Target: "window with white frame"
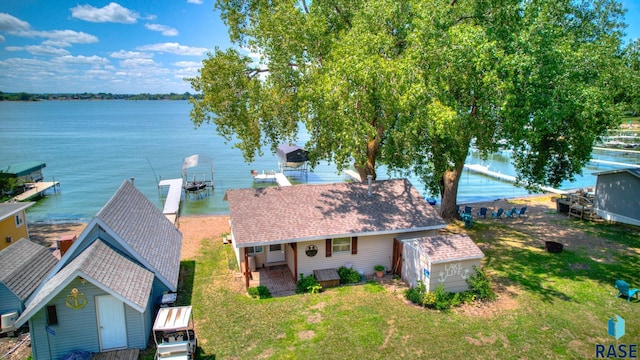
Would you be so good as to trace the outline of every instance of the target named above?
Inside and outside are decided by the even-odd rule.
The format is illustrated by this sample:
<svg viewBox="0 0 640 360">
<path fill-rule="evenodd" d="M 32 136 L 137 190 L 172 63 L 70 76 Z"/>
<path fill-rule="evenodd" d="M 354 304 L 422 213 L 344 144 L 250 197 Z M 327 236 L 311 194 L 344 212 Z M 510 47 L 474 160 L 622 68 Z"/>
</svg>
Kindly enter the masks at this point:
<svg viewBox="0 0 640 360">
<path fill-rule="evenodd" d="M 23 213 L 19 213 L 15 215 L 15 226 L 18 227 L 22 226 L 24 223 Z"/>
<path fill-rule="evenodd" d="M 342 237 L 344 238 L 334 238 L 332 243 L 332 247 L 333 253 L 343 253 L 347 252 L 350 253 L 351 251 L 351 238 L 347 237 Z"/>
<path fill-rule="evenodd" d="M 247 247 L 247 253 L 250 255 L 259 254 L 263 253 L 263 247 L 261 246 L 257 246 L 253 247 Z"/>
</svg>

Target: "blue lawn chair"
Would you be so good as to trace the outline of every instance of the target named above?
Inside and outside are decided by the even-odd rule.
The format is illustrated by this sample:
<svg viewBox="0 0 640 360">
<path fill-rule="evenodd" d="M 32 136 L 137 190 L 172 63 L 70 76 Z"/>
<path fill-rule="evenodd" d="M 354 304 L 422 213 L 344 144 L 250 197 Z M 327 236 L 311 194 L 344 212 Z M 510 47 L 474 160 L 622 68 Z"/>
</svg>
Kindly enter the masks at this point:
<svg viewBox="0 0 640 360">
<path fill-rule="evenodd" d="M 481 207 L 479 212 L 477 214 L 478 217 L 482 217 L 481 216 L 485 218 L 486 220 L 487 214 L 487 208 L 485 207 Z"/>
<path fill-rule="evenodd" d="M 517 214 L 517 210 L 515 207 L 505 213 L 506 216 L 510 218 L 512 218 Z"/>
<path fill-rule="evenodd" d="M 492 212 L 492 217 L 495 218 L 501 218 L 502 214 L 503 216 L 504 210 L 503 208 L 500 208 L 496 211 L 498 212 Z"/>
<path fill-rule="evenodd" d="M 630 289 L 630 285 L 626 282 L 622 280 L 616 280 L 615 284 L 615 288 L 618 289 L 618 293 L 615 297 L 626 296 L 627 298 L 628 303 L 634 295 L 637 301 L 638 299 L 638 291 L 640 291 L 636 288 L 634 289 Z"/>
<path fill-rule="evenodd" d="M 517 213 L 518 217 L 521 217 L 526 216 L 525 213 L 525 212 L 527 208 L 526 206 L 524 207 L 522 207 Z"/>
<path fill-rule="evenodd" d="M 465 206 L 464 210 L 464 214 L 472 214 L 472 207 L 470 206 Z"/>
</svg>

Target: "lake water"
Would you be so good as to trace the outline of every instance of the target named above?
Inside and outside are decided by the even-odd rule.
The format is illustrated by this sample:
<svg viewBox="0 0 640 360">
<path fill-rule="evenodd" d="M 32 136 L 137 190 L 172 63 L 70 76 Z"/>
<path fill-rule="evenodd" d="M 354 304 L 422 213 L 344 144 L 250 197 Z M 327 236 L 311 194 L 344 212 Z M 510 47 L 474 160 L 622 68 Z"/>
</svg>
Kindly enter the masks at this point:
<svg viewBox="0 0 640 360">
<path fill-rule="evenodd" d="M 200 154 L 213 159 L 215 188 L 209 195 L 201 198 L 183 196 L 181 215 L 227 213 L 228 205 L 222 198 L 227 189 L 254 186 L 251 170 L 275 170 L 278 166 L 278 158 L 265 149 L 265 155 L 248 164 L 244 162 L 240 152 L 217 136 L 213 125 L 204 125 L 196 130 L 189 118 L 190 105 L 185 101 L 54 101 L 32 102 L 0 102 L 0 165 L 3 169 L 9 164 L 32 160 L 46 162 L 44 171 L 45 181 L 59 181 L 61 186 L 56 194 L 50 189 L 46 196 L 28 210 L 29 222 L 50 222 L 89 221 L 109 199 L 125 179 L 134 178 L 136 187 L 161 209 L 165 192 L 158 190 L 158 179 L 180 178 L 183 158 L 195 154 Z M 508 184 L 465 171 L 460 181 L 458 203 L 526 195 L 526 191 Z M 337 172 L 334 166 L 323 162 L 301 182 L 314 183 L 343 181 L 347 178 Z M 595 173 L 612 167 L 586 167 L 576 182 L 563 184 L 562 188 L 568 189 L 595 186 Z M 602 152 L 595 152 L 594 157 L 611 161 L 638 163 L 639 155 Z M 492 170 L 504 173 L 514 173 L 507 159 L 497 155 L 485 162 Z M 422 193 L 424 188 L 415 178 L 409 178 Z M 379 173 L 379 179 L 387 178 L 383 168 Z M 467 162 L 474 163 L 482 161 L 470 157 Z M 305 134 L 301 134 L 300 146 L 304 144 Z"/>
</svg>

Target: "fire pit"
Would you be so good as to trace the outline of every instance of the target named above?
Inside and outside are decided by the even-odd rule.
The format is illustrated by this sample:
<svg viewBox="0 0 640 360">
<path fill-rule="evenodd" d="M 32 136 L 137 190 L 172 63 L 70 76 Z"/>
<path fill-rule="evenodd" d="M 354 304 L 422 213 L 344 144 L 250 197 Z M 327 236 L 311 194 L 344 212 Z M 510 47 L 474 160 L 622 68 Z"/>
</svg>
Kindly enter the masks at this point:
<svg viewBox="0 0 640 360">
<path fill-rule="evenodd" d="M 547 252 L 554 253 L 558 253 L 562 252 L 563 248 L 563 244 L 553 241 L 545 241 L 545 249 Z"/>
</svg>

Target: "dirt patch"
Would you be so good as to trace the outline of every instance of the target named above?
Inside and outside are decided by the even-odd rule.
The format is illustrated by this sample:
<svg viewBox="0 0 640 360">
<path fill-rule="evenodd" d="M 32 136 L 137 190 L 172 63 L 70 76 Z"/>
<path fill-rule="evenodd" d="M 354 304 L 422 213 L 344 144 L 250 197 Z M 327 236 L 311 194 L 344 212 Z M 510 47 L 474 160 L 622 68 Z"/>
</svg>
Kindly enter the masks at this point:
<svg viewBox="0 0 640 360">
<path fill-rule="evenodd" d="M 298 332 L 298 338 L 302 340 L 307 340 L 312 338 L 315 336 L 315 332 L 311 330 L 304 330 L 306 331 L 302 331 Z"/>
<path fill-rule="evenodd" d="M 188 216 L 180 217 L 178 223 L 178 227 L 183 236 L 182 241 L 182 259 L 194 259 L 198 254 L 203 241 L 218 241 L 222 242 L 222 236 L 230 234 L 229 216 L 217 216 L 204 215 L 200 216 Z"/>
</svg>

